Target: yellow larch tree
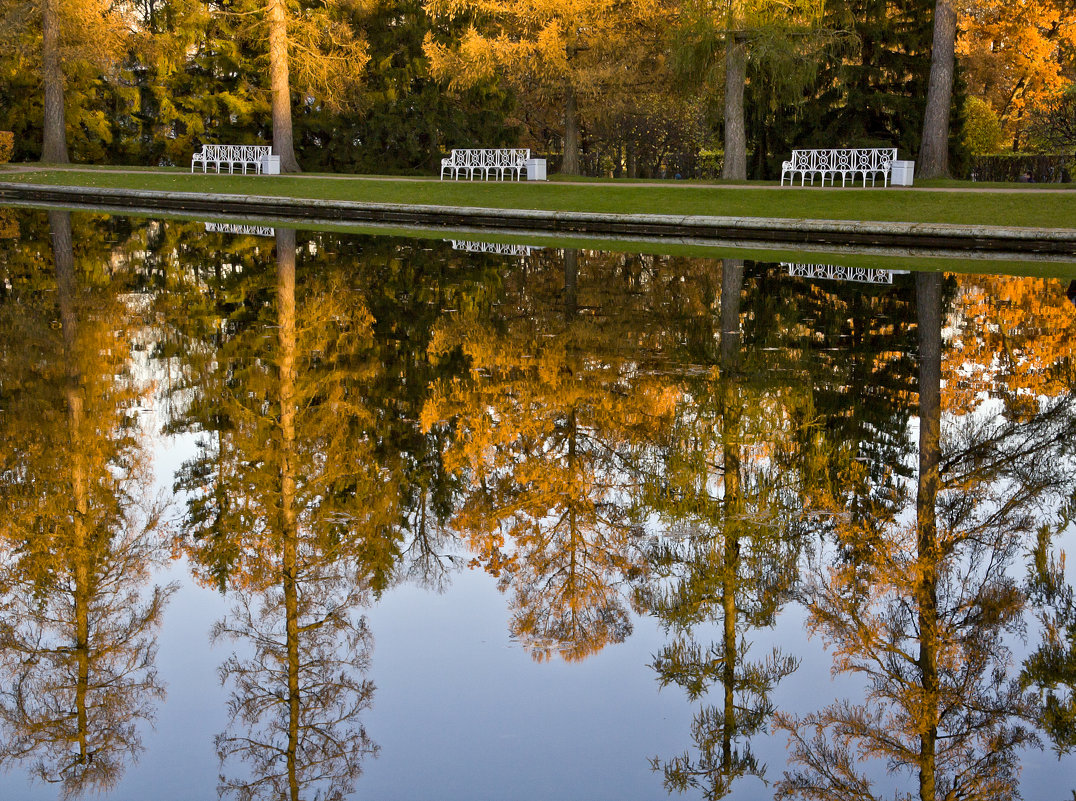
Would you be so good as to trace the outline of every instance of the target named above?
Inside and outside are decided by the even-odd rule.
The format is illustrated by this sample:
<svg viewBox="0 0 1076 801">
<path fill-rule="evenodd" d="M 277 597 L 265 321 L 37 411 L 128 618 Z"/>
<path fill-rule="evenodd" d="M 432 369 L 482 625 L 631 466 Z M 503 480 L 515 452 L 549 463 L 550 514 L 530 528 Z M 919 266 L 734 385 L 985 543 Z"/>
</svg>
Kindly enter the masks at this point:
<svg viewBox="0 0 1076 801">
<path fill-rule="evenodd" d="M 0 0 L 0 45 L 31 69 L 37 68 L 42 78 L 44 123 L 41 161 L 66 163 L 68 159 L 65 106 L 78 106 L 78 101 L 64 96 L 70 80 L 87 67 L 98 73 L 114 68 L 129 37 L 137 31 L 133 20 L 123 13 L 119 5 L 100 0 Z"/>
</svg>

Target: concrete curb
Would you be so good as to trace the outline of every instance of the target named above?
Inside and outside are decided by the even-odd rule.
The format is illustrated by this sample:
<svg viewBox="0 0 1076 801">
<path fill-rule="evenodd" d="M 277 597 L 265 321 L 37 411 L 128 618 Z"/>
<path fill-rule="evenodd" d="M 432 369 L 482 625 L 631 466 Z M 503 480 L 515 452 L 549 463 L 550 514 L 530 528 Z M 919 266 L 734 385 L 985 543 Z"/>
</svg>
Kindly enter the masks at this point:
<svg viewBox="0 0 1076 801">
<path fill-rule="evenodd" d="M 998 253 L 1076 256 L 1076 229 L 1045 229 L 924 223 L 873 222 L 687 215 L 625 214 L 398 204 L 260 196 L 41 185 L 1 182 L 0 202 L 33 202 L 122 212 L 155 210 L 196 214 L 254 215 L 258 217 L 455 229 L 488 229 L 506 233 L 554 233 L 684 240 L 719 243 L 731 240 L 786 245 L 860 245 L 903 248 L 910 251 L 946 249 Z"/>
</svg>

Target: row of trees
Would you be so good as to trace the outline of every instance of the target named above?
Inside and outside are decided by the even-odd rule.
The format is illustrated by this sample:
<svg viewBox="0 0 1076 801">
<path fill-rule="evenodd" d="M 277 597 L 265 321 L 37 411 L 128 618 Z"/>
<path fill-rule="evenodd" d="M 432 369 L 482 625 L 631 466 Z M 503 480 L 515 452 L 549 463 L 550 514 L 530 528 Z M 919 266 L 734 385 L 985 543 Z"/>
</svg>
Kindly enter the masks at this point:
<svg viewBox="0 0 1076 801">
<path fill-rule="evenodd" d="M 774 265 L 559 251 L 538 252 L 516 265 L 400 243 L 315 234 L 299 248 L 295 231 L 277 231 L 274 240 L 194 233 L 191 223 L 88 225 L 60 212 L 32 216 L 19 246 L 6 244 L 0 306 L 2 383 L 0 577 L 0 763 L 25 762 L 72 794 L 117 782 L 162 691 L 154 672 L 155 632 L 171 588 L 148 588 L 151 566 L 176 551 L 187 554 L 199 579 L 229 594 L 234 607 L 214 635 L 250 643 L 254 656 L 224 662 L 234 723 L 217 738 L 223 793 L 251 799 L 346 795 L 375 746 L 361 724 L 373 694 L 362 605 L 397 580 L 441 586 L 464 559 L 494 575 L 510 600 L 510 630 L 538 658 L 578 660 L 629 636 L 633 610 L 656 615 L 671 636 L 652 664 L 661 683 L 681 686 L 699 709 L 685 753 L 655 760 L 670 789 L 694 787 L 720 798 L 744 775 L 762 775 L 750 740 L 777 725 L 791 736 L 791 764 L 776 790 L 788 798 L 871 798 L 879 795 L 865 766 L 878 758 L 912 775 L 911 797 L 1012 798 L 1018 749 L 1035 741 L 1027 722 L 1043 715 L 1058 750 L 1073 748 L 1073 597 L 1049 548 L 1050 533 L 1068 522 L 1073 484 L 1072 312 L 1057 280 L 923 276 L 876 288 L 793 280 Z M 775 715 L 772 690 L 797 667 L 796 653 L 749 655 L 752 638 L 795 599 L 833 648 L 836 668 L 865 676 L 868 695 L 803 716 Z M 175 477 L 186 508 L 171 541 L 146 487 L 144 445 L 134 412 L 149 392 L 137 354 L 148 353 L 171 379 L 162 396 L 171 432 L 196 432 L 199 449 Z M 1006 646 L 1035 606 L 1042 608 L 1045 638 L 1018 678 Z M 1017 558 L 1034 546 L 1030 581 L 1018 582 Z M 76 261 L 73 238 L 87 244 Z"/>
<path fill-rule="evenodd" d="M 430 170 L 443 150 L 456 146 L 517 142 L 560 155 L 561 171 L 635 175 L 696 174 L 719 167 L 724 178 L 772 175 L 791 147 L 816 144 L 897 146 L 918 158 L 921 176 L 958 170 L 966 133 L 977 149 L 1006 135 L 1019 148 L 1076 77 L 1072 0 L 1037 0 L 1028 3 L 843 0 L 635 0 L 612 7 L 596 0 L 555 3 L 544 0 L 373 0 L 242 0 L 238 3 L 147 0 L 120 7 L 100 0 L 0 1 L 0 126 L 16 131 L 17 157 L 141 163 L 184 163 L 198 143 L 273 141 L 287 172 L 306 167 L 333 170 Z M 964 80 L 974 100 L 964 108 Z"/>
</svg>

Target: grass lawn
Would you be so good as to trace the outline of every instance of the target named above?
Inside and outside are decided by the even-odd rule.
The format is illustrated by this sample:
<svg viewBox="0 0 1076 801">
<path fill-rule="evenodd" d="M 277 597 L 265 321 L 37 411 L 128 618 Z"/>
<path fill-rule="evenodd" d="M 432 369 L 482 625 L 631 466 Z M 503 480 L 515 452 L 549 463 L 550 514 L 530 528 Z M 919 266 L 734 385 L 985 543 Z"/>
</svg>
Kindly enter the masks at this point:
<svg viewBox="0 0 1076 801">
<path fill-rule="evenodd" d="M 1046 189 L 1033 192 L 990 192 L 987 185 L 944 181 L 939 189 L 873 188 L 773 188 L 773 184 L 702 184 L 683 182 L 655 182 L 635 186 L 613 181 L 488 182 L 445 182 L 400 178 L 312 175 L 291 176 L 193 175 L 181 169 L 133 170 L 129 172 L 109 172 L 104 168 L 63 169 L 22 172 L 0 168 L 0 180 L 60 185 L 126 188 L 168 192 L 216 193 L 411 204 L 580 211 L 604 213 L 643 213 L 844 220 L 955 223 L 1042 228 L 1076 228 L 1076 191 Z"/>
</svg>

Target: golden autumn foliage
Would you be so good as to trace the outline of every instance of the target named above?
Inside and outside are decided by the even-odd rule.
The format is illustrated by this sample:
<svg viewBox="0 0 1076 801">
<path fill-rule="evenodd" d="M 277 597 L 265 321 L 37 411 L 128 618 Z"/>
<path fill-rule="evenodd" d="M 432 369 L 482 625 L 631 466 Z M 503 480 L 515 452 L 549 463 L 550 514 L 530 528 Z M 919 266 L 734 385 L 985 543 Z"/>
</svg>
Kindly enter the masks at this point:
<svg viewBox="0 0 1076 801">
<path fill-rule="evenodd" d="M 963 352 L 947 356 L 943 330 L 977 329 L 978 319 L 942 313 L 942 277 L 922 272 L 916 276 L 919 350 L 918 474 L 897 498 L 909 506 L 867 526 L 837 520 L 835 552 L 821 560 L 804 587 L 811 630 L 823 636 L 834 655 L 834 671 L 856 674 L 866 682 L 863 701 L 839 700 L 806 717 L 779 712 L 778 725 L 790 735 L 790 768 L 777 786 L 777 798 L 846 801 L 881 798 L 881 790 L 866 765 L 877 759 L 909 777 L 909 787 L 897 790 L 899 797 L 922 799 L 955 798 L 989 801 L 1017 794 L 1020 750 L 1036 740 L 1024 722 L 1032 715 L 1029 699 L 1015 680 L 1014 659 L 1008 644 L 1021 627 L 1027 598 L 1014 576 L 1014 562 L 1031 535 L 1071 493 L 1073 478 L 1072 446 L 1076 424 L 1071 394 L 1002 413 L 973 404 L 950 406 L 954 394 L 942 385 L 970 361 Z M 1003 368 L 1009 359 L 995 340 L 993 351 L 980 350 L 980 363 Z"/>
<path fill-rule="evenodd" d="M 637 77 L 626 73 L 640 69 L 640 46 L 647 37 L 655 41 L 662 26 L 669 24 L 670 7 L 662 0 L 630 0 L 624 3 L 613 3 L 608 0 L 570 0 L 561 3 L 550 0 L 429 0 L 425 6 L 433 18 L 471 16 L 480 22 L 468 28 L 458 42 L 441 43 L 429 32 L 424 46 L 434 75 L 448 79 L 452 87 L 464 87 L 494 76 L 499 69 L 529 87 L 558 93 L 568 84 L 580 95 L 588 95 L 613 85 L 620 85 Z"/>
<path fill-rule="evenodd" d="M 71 214 L 49 212 L 53 265 L 37 263 L 48 251 L 31 246 L 3 259 L 5 292 L 0 304 L 0 327 L 6 343 L 0 350 L 5 400 L 0 420 L 0 661 L 0 767 L 22 762 L 41 780 L 61 785 L 62 798 L 112 789 L 142 750 L 140 728 L 155 717 L 155 702 L 165 694 L 155 672 L 156 633 L 170 588 L 146 590 L 151 567 L 168 557 L 159 528 L 159 510 L 145 498 L 149 475 L 134 411 L 151 388 L 132 377 L 131 356 L 137 318 L 116 290 L 119 278 L 102 274 L 103 256 L 74 259 Z"/>
<path fill-rule="evenodd" d="M 442 356 L 459 349 L 469 362 L 469 377 L 436 384 L 421 414 L 424 430 L 442 426 L 454 433 L 443 455 L 445 469 L 466 479 L 467 489 L 451 523 L 475 553 L 474 564 L 499 577 L 502 590 L 513 589 L 511 630 L 539 660 L 557 652 L 567 659 L 580 659 L 629 634 L 630 622 L 624 599 L 626 577 L 642 568 L 632 549 L 640 530 L 631 505 L 635 479 L 632 472 L 633 450 L 667 420 L 675 405 L 676 393 L 662 378 L 641 372 L 636 364 L 616 352 L 619 343 L 586 316 L 559 311 L 551 317 L 513 317 L 505 329 L 461 314 L 446 319 L 435 333 L 430 350 Z"/>
<path fill-rule="evenodd" d="M 185 547 L 194 560 L 196 577 L 209 585 L 258 590 L 278 583 L 285 546 L 296 537 L 303 542 L 301 571 L 354 554 L 364 541 L 373 544 L 396 514 L 397 496 L 385 487 L 370 448 L 374 445 L 364 434 L 374 421 L 356 386 L 378 372 L 371 358 L 373 320 L 361 298 L 345 289 L 338 276 L 295 286 L 293 253 L 290 271 L 274 280 L 263 271 L 243 281 L 242 293 L 252 298 L 271 291 L 275 301 L 259 309 L 260 320 L 236 329 L 233 337 L 218 341 L 210 327 L 210 341 L 192 348 L 185 369 L 191 404 L 187 411 L 192 423 L 204 426 L 197 458 L 185 464 L 176 481 L 191 494 L 185 524 Z M 280 509 L 289 509 L 290 519 L 284 519 Z"/>
<path fill-rule="evenodd" d="M 63 63 L 73 69 L 80 64 L 91 64 L 104 71 L 116 68 L 119 54 L 127 43 L 127 38 L 137 30 L 138 24 L 133 14 L 126 14 L 121 6 L 101 0 L 68 0 L 57 5 L 60 28 L 60 53 Z M 45 0 L 0 0 L 0 44 L 14 49 L 19 56 L 31 64 L 40 59 L 41 35 L 41 14 Z"/>
<path fill-rule="evenodd" d="M 625 91 L 635 91 L 655 81 L 655 75 L 664 63 L 663 32 L 676 15 L 676 7 L 665 0 L 628 0 L 616 4 L 605 0 L 466 0 L 430 0 L 424 5 L 431 18 L 464 18 L 476 20 L 458 40 L 442 41 L 428 31 L 422 44 L 432 75 L 458 90 L 503 74 L 526 101 L 563 109 L 564 155 L 561 171 L 571 175 L 579 172 L 580 138 L 580 108 L 598 100 L 605 102 Z"/>
<path fill-rule="evenodd" d="M 297 291 L 297 250 L 295 230 L 276 230 L 276 275 L 254 275 L 245 289 L 272 301 L 254 306 L 265 316 L 237 327 L 232 338 L 212 348 L 194 347 L 188 366 L 194 396 L 188 411 L 207 429 L 197 458 L 184 465 L 180 484 L 191 491 L 184 540 L 197 576 L 233 593 L 233 611 L 214 626 L 213 639 L 250 642 L 254 657 L 233 655 L 220 667 L 221 680 L 231 686 L 232 722 L 215 740 L 222 768 L 218 793 L 244 799 L 300 799 L 311 794 L 338 799 L 351 792 L 365 757 L 376 750 L 360 721 L 360 712 L 368 707 L 374 686 L 363 677 L 369 660 L 370 632 L 352 610 L 368 597 L 369 574 L 385 568 L 374 564 L 392 548 L 397 496 L 384 482 L 365 433 L 373 418 L 355 384 L 376 371 L 369 359 L 373 319 L 361 298 L 330 278 Z M 236 763 L 245 763 L 251 770 L 233 772 Z"/>
<path fill-rule="evenodd" d="M 671 412 L 671 399 L 666 389 L 631 375 L 626 365 L 586 366 L 570 332 L 550 340 L 539 337 L 506 341 L 486 327 L 470 326 L 441 331 L 438 346 L 457 341 L 471 362 L 472 379 L 438 386 L 423 412 L 424 427 L 450 423 L 457 428 L 457 439 L 444 455 L 446 470 L 466 474 L 471 488 L 451 524 L 469 541 L 477 563 L 500 578 L 502 587 L 514 589 L 512 630 L 539 658 L 555 651 L 570 659 L 579 659 L 626 635 L 629 623 L 617 585 L 635 568 L 629 550 L 637 527 L 622 497 L 631 491 L 626 465 L 635 427 L 647 428 Z"/>
<path fill-rule="evenodd" d="M 1025 411 L 1036 409 L 1039 396 L 1056 398 L 1071 392 L 1076 364 L 1076 307 L 1066 296 L 1066 284 L 1062 280 L 1025 277 L 960 275 L 955 277 L 957 289 L 953 310 L 952 334 L 943 358 L 943 402 L 946 408 L 956 412 L 972 411 L 985 397 L 1003 395 L 1011 406 L 1022 406 Z"/>
<path fill-rule="evenodd" d="M 1058 94 L 1076 79 L 1076 66 L 1071 60 L 1076 49 L 1076 5 L 1070 0 L 973 0 L 961 14 L 957 51 L 968 85 L 969 96 L 984 98 L 998 115 L 1011 142 L 1022 142 L 1032 113 Z"/>
</svg>

